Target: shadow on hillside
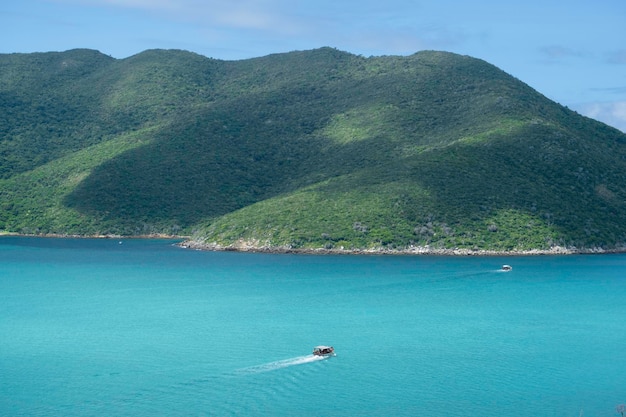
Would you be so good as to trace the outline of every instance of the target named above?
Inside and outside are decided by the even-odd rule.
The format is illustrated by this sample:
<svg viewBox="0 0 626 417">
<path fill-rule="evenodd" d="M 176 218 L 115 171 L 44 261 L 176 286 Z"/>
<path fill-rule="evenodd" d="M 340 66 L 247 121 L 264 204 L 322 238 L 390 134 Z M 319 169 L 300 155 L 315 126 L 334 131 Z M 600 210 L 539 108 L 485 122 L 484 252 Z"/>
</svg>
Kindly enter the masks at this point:
<svg viewBox="0 0 626 417">
<path fill-rule="evenodd" d="M 454 109 L 468 104 L 435 99 L 450 89 L 449 81 L 456 82 L 461 78 L 430 70 L 431 59 L 439 59 L 439 54 L 426 54 L 423 58 L 395 59 L 389 68 L 375 60 L 366 64 L 363 59 L 327 49 L 310 54 L 290 54 L 280 57 L 281 66 L 273 67 L 275 59 L 243 61 L 239 71 L 217 86 L 206 103 L 193 103 L 187 108 L 202 109 L 178 114 L 175 124 L 157 134 L 152 144 L 123 154 L 95 169 L 63 202 L 70 207 L 132 233 L 143 224 L 153 225 L 174 224 L 184 227 L 225 214 L 259 201 L 320 181 L 370 166 L 392 164 L 397 157 L 397 137 L 410 142 L 418 140 L 415 133 L 438 124 L 446 127 L 450 118 L 463 113 Z M 391 123 L 396 127 L 386 135 L 335 146 L 323 132 L 335 115 L 359 108 L 377 108 L 388 105 L 404 109 L 400 119 Z"/>
<path fill-rule="evenodd" d="M 287 94 L 263 93 L 224 103 L 219 109 L 212 109 L 182 116 L 166 130 L 159 132 L 151 144 L 132 150 L 99 166 L 64 200 L 64 204 L 86 214 L 110 222 L 117 222 L 123 228 L 136 228 L 142 225 L 176 225 L 186 227 L 207 219 L 217 217 L 254 203 L 329 178 L 349 172 L 358 167 L 387 158 L 386 153 L 372 154 L 370 142 L 366 141 L 345 146 L 333 146 L 328 139 L 317 134 L 333 114 L 345 111 L 360 102 L 335 101 L 334 105 L 328 105 L 327 96 L 337 93 L 332 91 L 322 92 L 317 87 L 297 85 Z M 364 96 L 362 100 L 369 101 L 370 97 Z"/>
<path fill-rule="evenodd" d="M 516 132 L 496 135 L 482 142 L 450 145 L 449 138 L 460 138 L 456 128 L 466 131 L 481 128 L 467 120 L 471 102 L 440 102 L 416 119 L 416 105 L 410 106 L 400 92 L 385 100 L 403 110 L 395 116 L 398 129 L 378 136 L 338 145 L 321 133 L 335 115 L 380 101 L 376 94 L 383 88 L 399 91 L 405 80 L 387 80 L 377 77 L 373 86 L 361 80 L 339 94 L 329 85 L 324 91 L 316 85 L 293 85 L 280 92 L 265 92 L 223 102 L 220 107 L 182 116 L 166 131 L 160 131 L 152 144 L 128 152 L 98 167 L 65 200 L 65 205 L 106 221 L 116 232 L 141 233 L 146 226 L 162 230 L 173 225 L 187 227 L 207 219 L 215 218 L 260 201 L 344 174 L 359 173 L 360 182 L 352 184 L 353 189 L 399 180 L 418 183 L 432 198 L 424 203 L 408 195 L 402 211 L 407 223 L 416 225 L 434 214 L 442 223 L 463 227 L 483 221 L 502 209 L 518 210 L 546 220 L 560 230 L 567 243 L 595 239 L 600 243 L 622 240 L 626 235 L 626 211 L 624 205 L 598 195 L 595 188 L 600 184 L 612 184 L 610 192 L 622 199 L 626 195 L 623 178 L 624 150 L 609 149 L 607 144 L 616 141 L 607 134 L 586 130 L 579 138 L 565 137 L 554 128 L 538 125 L 525 127 Z M 404 149 L 423 145 L 428 139 L 423 132 L 435 137 L 439 128 L 449 144 L 406 156 Z M 607 140 L 591 146 L 586 142 L 589 137 L 601 137 Z M 602 220 L 609 212 L 614 220 Z"/>
</svg>

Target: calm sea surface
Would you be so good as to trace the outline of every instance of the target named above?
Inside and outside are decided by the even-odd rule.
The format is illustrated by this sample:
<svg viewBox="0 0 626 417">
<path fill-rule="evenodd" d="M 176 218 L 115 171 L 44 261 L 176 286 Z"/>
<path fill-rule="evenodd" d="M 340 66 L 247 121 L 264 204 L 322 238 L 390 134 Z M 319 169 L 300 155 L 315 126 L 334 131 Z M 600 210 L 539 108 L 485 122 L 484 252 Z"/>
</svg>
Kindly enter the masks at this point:
<svg viewBox="0 0 626 417">
<path fill-rule="evenodd" d="M 89 240 L 1 237 L 0 242 L 0 415 L 5 416 L 262 416 L 617 416 L 615 406 L 626 401 L 626 255 L 539 257 L 315 256 L 198 252 L 175 247 L 170 240 Z M 318 361 L 309 352 L 318 344 L 334 345 L 338 356 Z M 498 271 L 504 262 L 513 266 L 511 273 Z"/>
</svg>

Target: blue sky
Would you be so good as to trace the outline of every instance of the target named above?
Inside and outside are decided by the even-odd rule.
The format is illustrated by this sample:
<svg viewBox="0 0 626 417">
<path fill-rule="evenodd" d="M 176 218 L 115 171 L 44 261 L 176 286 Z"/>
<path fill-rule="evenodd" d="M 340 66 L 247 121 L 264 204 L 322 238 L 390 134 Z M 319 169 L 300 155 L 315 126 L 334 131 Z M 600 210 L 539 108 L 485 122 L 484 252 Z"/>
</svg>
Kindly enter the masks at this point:
<svg viewBox="0 0 626 417">
<path fill-rule="evenodd" d="M 360 55 L 408 55 L 423 49 L 445 50 L 484 59 L 526 83 L 548 97 L 585 115 L 599 119 L 626 132 L 626 0 L 526 0 L 522 1 L 490 0 L 475 2 L 464 0 L 145 0 L 17 0 L 0 4 L 0 53 L 60 51 L 76 48 L 95 49 L 117 58 L 124 58 L 151 48 L 171 48 L 188 50 L 213 58 L 232 60 L 263 56 L 269 54 L 329 46 Z"/>
</svg>

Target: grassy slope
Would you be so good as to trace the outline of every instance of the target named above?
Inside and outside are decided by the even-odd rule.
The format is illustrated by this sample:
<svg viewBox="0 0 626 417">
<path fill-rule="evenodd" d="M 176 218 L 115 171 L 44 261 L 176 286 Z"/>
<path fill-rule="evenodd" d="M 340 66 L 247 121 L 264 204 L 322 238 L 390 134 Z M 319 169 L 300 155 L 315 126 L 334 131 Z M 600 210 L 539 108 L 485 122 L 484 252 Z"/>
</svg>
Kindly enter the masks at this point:
<svg viewBox="0 0 626 417">
<path fill-rule="evenodd" d="M 409 244 L 494 249 L 545 248 L 555 244 L 610 247 L 626 240 L 626 191 L 624 134 L 564 109 L 496 68 L 478 60 L 446 53 L 424 52 L 408 57 L 364 58 L 325 48 L 234 62 L 217 61 L 178 51 L 149 51 L 119 62 L 84 50 L 54 55 L 56 62 L 67 60 L 66 54 L 90 56 L 93 62 L 71 87 L 56 80 L 48 93 L 70 98 L 70 89 L 79 91 L 90 116 L 59 110 L 59 138 L 78 137 L 43 157 L 25 157 L 6 167 L 5 180 L 0 180 L 1 227 L 15 231 L 142 234 L 147 233 L 195 233 L 196 240 L 226 244 L 242 239 L 263 244 L 303 247 L 405 247 Z M 48 119 L 20 106 L 2 143 L 7 160 L 23 154 L 10 148 L 19 128 L 36 138 L 47 138 L 29 131 L 20 121 L 27 116 L 46 128 Z M 99 132 L 72 135 L 78 121 L 91 117 Z M 24 87 L 16 81 L 5 82 L 0 97 L 10 96 L 8 85 Z M 10 66 L 3 55 L 0 65 Z"/>
</svg>

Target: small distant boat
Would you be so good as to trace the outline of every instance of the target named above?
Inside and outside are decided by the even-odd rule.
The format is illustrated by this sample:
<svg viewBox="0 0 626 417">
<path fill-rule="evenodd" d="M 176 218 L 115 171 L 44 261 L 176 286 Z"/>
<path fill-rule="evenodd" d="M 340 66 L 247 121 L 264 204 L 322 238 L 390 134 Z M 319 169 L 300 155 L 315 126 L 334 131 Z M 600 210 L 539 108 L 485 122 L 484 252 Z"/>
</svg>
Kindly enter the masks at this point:
<svg viewBox="0 0 626 417">
<path fill-rule="evenodd" d="M 322 346 L 318 346 L 314 347 L 313 351 L 313 355 L 318 356 L 324 356 L 326 357 L 335 356 L 334 349 L 332 346 L 326 346 L 320 345 Z"/>
<path fill-rule="evenodd" d="M 508 265 L 506 265 L 506 264 L 502 266 L 501 270 L 504 271 L 510 271 L 512 270 L 512 266 Z"/>
</svg>

